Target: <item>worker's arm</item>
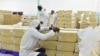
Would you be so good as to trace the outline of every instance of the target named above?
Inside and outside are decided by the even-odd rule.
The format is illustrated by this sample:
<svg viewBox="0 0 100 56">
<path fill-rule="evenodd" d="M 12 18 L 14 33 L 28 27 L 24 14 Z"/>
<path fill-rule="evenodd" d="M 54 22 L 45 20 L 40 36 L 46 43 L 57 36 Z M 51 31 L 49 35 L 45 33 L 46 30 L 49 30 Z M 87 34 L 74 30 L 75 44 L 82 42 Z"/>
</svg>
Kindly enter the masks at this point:
<svg viewBox="0 0 100 56">
<path fill-rule="evenodd" d="M 56 35 L 55 34 L 53 30 L 51 30 L 47 33 L 45 34 L 41 33 L 37 30 L 33 31 L 31 31 L 32 36 L 39 39 L 44 40 L 49 39 L 47 38 L 54 36 L 52 35 Z"/>
<path fill-rule="evenodd" d="M 50 27 L 41 27 L 39 31 L 44 31 L 49 30 Z"/>
</svg>

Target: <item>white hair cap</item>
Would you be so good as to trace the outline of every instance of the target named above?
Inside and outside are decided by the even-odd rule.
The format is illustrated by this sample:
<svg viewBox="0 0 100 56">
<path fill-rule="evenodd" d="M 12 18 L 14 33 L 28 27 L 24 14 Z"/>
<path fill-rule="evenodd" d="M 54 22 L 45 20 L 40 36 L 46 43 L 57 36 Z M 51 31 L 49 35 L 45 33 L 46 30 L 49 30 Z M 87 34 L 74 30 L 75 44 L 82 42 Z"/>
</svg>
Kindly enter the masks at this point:
<svg viewBox="0 0 100 56">
<path fill-rule="evenodd" d="M 36 28 L 40 23 L 40 21 L 38 20 L 33 20 L 30 22 L 30 26 Z"/>
</svg>

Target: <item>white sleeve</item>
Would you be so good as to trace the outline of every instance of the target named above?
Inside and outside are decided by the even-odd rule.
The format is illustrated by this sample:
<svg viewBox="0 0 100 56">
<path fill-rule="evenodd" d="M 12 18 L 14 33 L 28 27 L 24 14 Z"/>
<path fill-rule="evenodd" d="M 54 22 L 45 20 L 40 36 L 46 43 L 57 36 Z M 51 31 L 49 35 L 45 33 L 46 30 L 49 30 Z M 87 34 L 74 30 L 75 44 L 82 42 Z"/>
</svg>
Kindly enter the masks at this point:
<svg viewBox="0 0 100 56">
<path fill-rule="evenodd" d="M 32 31 L 32 33 L 31 33 L 33 37 L 43 40 L 49 39 L 48 38 L 53 36 L 54 35 L 55 35 L 54 31 L 50 30 L 48 33 L 44 34 L 43 34 L 36 30 L 37 31 Z"/>
<path fill-rule="evenodd" d="M 42 31 L 49 30 L 49 27 L 41 27 L 39 31 Z"/>
</svg>

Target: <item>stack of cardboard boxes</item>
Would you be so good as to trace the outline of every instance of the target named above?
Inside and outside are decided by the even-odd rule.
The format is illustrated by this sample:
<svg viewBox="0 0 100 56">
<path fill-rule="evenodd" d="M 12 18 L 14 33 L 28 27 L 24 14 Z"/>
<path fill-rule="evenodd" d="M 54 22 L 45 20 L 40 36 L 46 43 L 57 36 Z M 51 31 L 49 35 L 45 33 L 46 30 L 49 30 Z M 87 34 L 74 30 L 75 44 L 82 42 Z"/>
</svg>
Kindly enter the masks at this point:
<svg viewBox="0 0 100 56">
<path fill-rule="evenodd" d="M 46 54 L 49 56 L 72 56 L 77 54 L 77 55 L 79 54 L 75 52 L 75 47 L 78 45 L 74 45 L 77 43 L 77 39 L 78 35 L 77 37 L 77 31 L 69 31 L 61 30 L 60 33 L 56 33 L 56 35 L 52 37 L 51 38 L 46 40 L 47 41 L 42 41 L 40 45 L 42 45 L 42 48 L 43 46 L 46 50 Z"/>
<path fill-rule="evenodd" d="M 76 28 L 84 28 L 90 25 L 94 27 L 97 25 L 96 20 L 96 12 L 88 11 L 78 11 L 75 16 L 76 20 Z"/>
<path fill-rule="evenodd" d="M 5 25 L 12 25 L 17 23 L 21 21 L 22 15 L 13 14 L 12 11 L 2 10 L 0 10 L 0 17 L 1 21 L 0 19 L 0 24 Z"/>
<path fill-rule="evenodd" d="M 21 20 L 23 24 L 23 26 L 29 26 L 30 22 L 35 19 L 37 19 L 37 17 L 35 16 L 23 16 L 22 20 Z"/>
<path fill-rule="evenodd" d="M 74 15 L 72 15 L 72 10 L 68 10 L 64 11 L 65 10 L 61 10 L 57 12 L 57 24 L 55 24 L 59 27 L 64 28 L 75 28 L 75 24 L 76 26 Z"/>
<path fill-rule="evenodd" d="M 56 23 L 57 27 L 65 28 L 65 21 L 64 14 L 64 10 L 59 10 L 57 13 L 57 19 Z"/>
<path fill-rule="evenodd" d="M 60 32 L 55 34 L 55 35 L 44 41 L 38 41 L 40 42 L 36 45 L 39 45 L 36 47 L 44 47 L 46 50 L 46 54 L 49 56 L 70 56 L 74 55 L 75 51 L 75 44 L 77 40 L 77 33 L 76 35 L 77 31 L 68 31 L 70 30 L 66 31 L 68 30 L 64 31 L 66 30 L 61 30 Z M 28 27 L 23 26 L 17 27 L 19 26 L 6 26 L 4 27 L 3 25 L 1 29 L 0 27 L 0 33 L 1 33 L 0 37 L 1 43 L 1 48 L 3 49 L 17 51 L 18 53 L 19 49 L 20 43 L 22 37 L 24 33 L 27 28 Z"/>
<path fill-rule="evenodd" d="M 24 29 L 21 27 L 15 28 L 17 27 L 11 26 L 7 26 L 3 28 L 0 28 L 0 33 L 1 33 L 0 37 L 1 43 L 1 49 L 11 50 L 19 52 L 19 48 L 21 39 L 24 32 L 26 28 Z M 3 27 L 3 26 L 2 25 L 2 27 Z"/>
</svg>

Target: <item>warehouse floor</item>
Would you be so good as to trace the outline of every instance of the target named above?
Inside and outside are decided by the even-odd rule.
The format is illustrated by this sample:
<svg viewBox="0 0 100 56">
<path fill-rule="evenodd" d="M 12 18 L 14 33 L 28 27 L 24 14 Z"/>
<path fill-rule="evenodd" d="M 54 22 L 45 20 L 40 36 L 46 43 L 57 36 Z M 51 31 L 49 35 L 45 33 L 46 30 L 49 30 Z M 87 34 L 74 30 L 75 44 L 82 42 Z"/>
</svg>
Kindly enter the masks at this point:
<svg viewBox="0 0 100 56">
<path fill-rule="evenodd" d="M 0 56 L 14 56 L 10 54 L 1 54 L 0 52 Z"/>
</svg>

